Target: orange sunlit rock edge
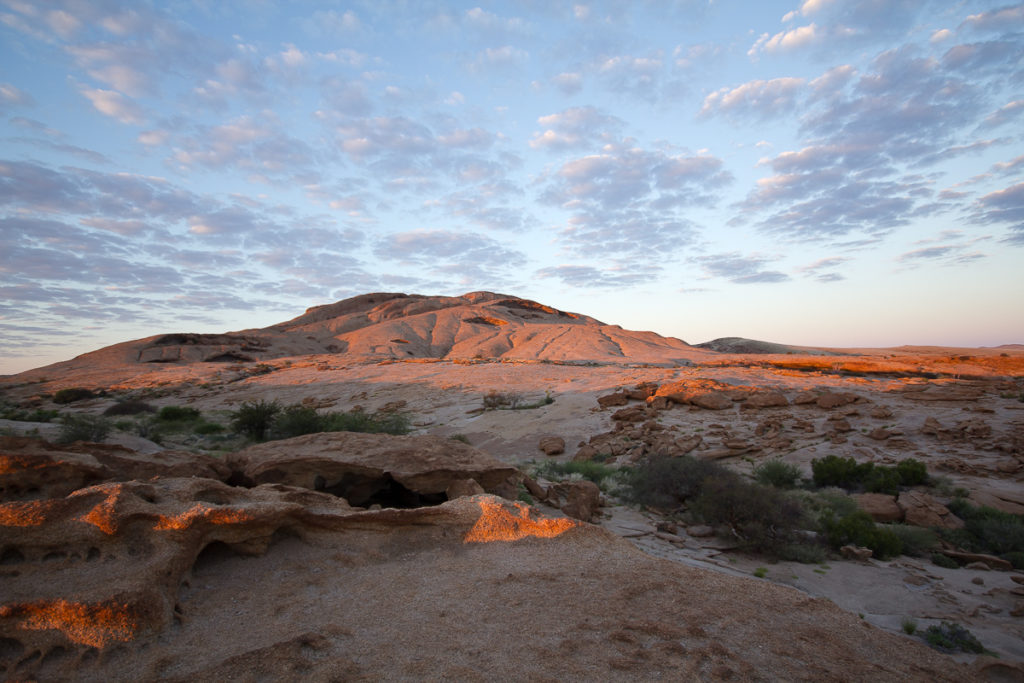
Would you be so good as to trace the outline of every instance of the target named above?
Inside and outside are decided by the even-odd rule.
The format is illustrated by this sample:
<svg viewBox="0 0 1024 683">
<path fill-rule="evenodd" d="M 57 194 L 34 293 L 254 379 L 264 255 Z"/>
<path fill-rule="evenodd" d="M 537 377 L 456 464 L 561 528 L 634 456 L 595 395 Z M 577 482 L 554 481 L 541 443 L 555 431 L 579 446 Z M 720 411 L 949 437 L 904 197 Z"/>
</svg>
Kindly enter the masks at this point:
<svg viewBox="0 0 1024 683">
<path fill-rule="evenodd" d="M 510 542 L 529 537 L 544 538 L 553 538 L 569 530 L 579 526 L 580 522 L 566 518 L 531 518 L 532 508 L 522 503 L 512 503 L 510 508 L 506 503 L 493 499 L 478 499 L 481 512 L 480 517 L 464 538 L 464 543 L 486 543 L 499 541 Z"/>
</svg>

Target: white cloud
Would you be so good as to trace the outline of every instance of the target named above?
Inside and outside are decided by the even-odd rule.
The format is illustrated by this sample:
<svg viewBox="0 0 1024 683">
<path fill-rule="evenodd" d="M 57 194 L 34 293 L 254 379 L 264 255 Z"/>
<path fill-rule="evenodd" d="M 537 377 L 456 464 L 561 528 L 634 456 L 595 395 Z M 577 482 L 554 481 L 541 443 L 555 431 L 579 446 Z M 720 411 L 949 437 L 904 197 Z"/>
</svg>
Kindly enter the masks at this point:
<svg viewBox="0 0 1024 683">
<path fill-rule="evenodd" d="M 769 53 L 792 50 L 807 46 L 821 39 L 823 35 L 816 24 L 813 23 L 787 31 L 780 32 L 771 37 L 766 33 L 761 35 L 755 43 L 748 51 L 748 56 L 754 57 L 761 51 Z"/>
<path fill-rule="evenodd" d="M 565 94 L 570 95 L 577 93 L 582 89 L 582 74 L 575 72 L 564 72 L 555 76 L 551 80 L 552 84 Z"/>
<path fill-rule="evenodd" d="M 699 113 L 702 117 L 716 113 L 724 113 L 728 115 L 751 116 L 758 118 L 766 118 L 792 110 L 795 106 L 798 98 L 805 85 L 805 80 L 801 78 L 786 77 L 769 80 L 757 80 L 748 82 L 734 88 L 723 88 L 707 96 Z"/>
<path fill-rule="evenodd" d="M 953 37 L 953 32 L 948 29 L 940 29 L 932 33 L 929 40 L 933 44 L 945 41 Z"/>
<path fill-rule="evenodd" d="M 144 117 L 142 110 L 134 102 L 117 92 L 100 89 L 82 89 L 82 94 L 90 100 L 96 110 L 108 116 L 115 118 L 123 123 L 138 125 L 143 123 Z"/>
<path fill-rule="evenodd" d="M 0 103 L 8 105 L 27 105 L 33 102 L 32 97 L 27 93 L 8 83 L 0 83 Z"/>
</svg>

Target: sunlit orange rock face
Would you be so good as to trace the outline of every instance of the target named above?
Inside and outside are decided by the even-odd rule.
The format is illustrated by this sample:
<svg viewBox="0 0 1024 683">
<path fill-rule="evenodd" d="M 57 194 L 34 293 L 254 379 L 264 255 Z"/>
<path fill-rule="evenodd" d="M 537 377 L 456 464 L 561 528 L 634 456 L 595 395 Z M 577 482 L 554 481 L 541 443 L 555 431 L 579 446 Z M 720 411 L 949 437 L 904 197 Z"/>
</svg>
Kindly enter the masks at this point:
<svg viewBox="0 0 1024 683">
<path fill-rule="evenodd" d="M 521 503 L 511 503 L 510 506 L 498 501 L 482 499 L 478 501 L 481 509 L 481 514 L 477 521 L 464 538 L 465 543 L 511 542 L 529 537 L 552 538 L 580 525 L 578 521 L 562 518 L 549 518 L 531 519 L 529 506 Z"/>
<path fill-rule="evenodd" d="M 112 602 L 86 604 L 61 600 L 12 605 L 0 607 L 0 617 L 16 619 L 19 629 L 37 631 L 53 629 L 63 632 L 69 641 L 101 649 L 112 642 L 125 642 L 134 639 L 138 628 L 138 618 L 129 605 Z"/>
<path fill-rule="evenodd" d="M 182 530 L 187 529 L 198 523 L 203 523 L 219 525 L 226 525 L 239 524 L 252 521 L 256 518 L 253 514 L 237 509 L 217 509 L 201 504 L 197 504 L 185 512 L 178 515 L 170 516 L 160 515 L 154 530 Z"/>
</svg>

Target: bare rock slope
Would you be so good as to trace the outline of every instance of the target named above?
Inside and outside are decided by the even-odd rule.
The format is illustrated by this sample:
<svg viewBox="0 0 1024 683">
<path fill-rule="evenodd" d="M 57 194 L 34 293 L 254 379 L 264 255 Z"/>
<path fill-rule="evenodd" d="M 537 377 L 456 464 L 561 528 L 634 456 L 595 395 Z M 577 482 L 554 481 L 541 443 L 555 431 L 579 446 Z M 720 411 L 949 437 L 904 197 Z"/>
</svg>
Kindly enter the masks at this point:
<svg viewBox="0 0 1024 683">
<path fill-rule="evenodd" d="M 458 359 L 491 358 L 566 361 L 687 364 L 689 358 L 706 354 L 680 340 L 648 332 L 629 331 L 583 315 L 561 311 L 534 301 L 490 292 L 475 292 L 456 297 L 379 293 L 362 295 L 327 305 L 313 307 L 297 318 L 265 328 L 220 334 L 170 333 L 114 345 L 44 369 L 48 372 L 112 368 L 150 364 L 227 363 L 248 362 L 303 355 L 336 354 L 355 361 L 397 359 Z"/>
</svg>

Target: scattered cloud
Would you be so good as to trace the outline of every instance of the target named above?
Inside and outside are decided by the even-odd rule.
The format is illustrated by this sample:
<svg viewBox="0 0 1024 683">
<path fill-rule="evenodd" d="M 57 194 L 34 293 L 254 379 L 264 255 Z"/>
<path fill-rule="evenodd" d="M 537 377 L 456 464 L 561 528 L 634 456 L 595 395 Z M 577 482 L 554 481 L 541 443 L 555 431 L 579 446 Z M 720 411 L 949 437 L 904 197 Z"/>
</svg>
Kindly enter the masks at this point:
<svg viewBox="0 0 1024 683">
<path fill-rule="evenodd" d="M 616 117 L 606 114 L 592 106 L 568 108 L 559 113 L 539 117 L 537 122 L 545 131 L 535 133 L 529 144 L 535 149 L 542 148 L 554 151 L 589 147 L 602 140 L 608 141 L 612 133 L 620 129 L 624 122 Z"/>
<path fill-rule="evenodd" d="M 770 35 L 766 33 L 762 34 L 755 43 L 748 51 L 748 56 L 755 57 L 762 52 L 771 53 L 799 49 L 820 41 L 823 37 L 822 32 L 816 24 L 812 23 L 804 26 Z"/>
<path fill-rule="evenodd" d="M 131 100 L 115 91 L 99 89 L 81 89 L 82 93 L 92 104 L 95 109 L 104 115 L 114 118 L 123 123 L 133 125 L 140 125 L 144 123 L 145 119 L 142 109 Z"/>
<path fill-rule="evenodd" d="M 762 267 L 775 259 L 753 256 L 742 256 L 737 252 L 733 252 L 700 257 L 695 260 L 702 268 L 708 277 L 720 278 L 725 279 L 735 284 L 768 284 L 788 281 L 791 277 L 777 270 L 766 270 Z"/>
<path fill-rule="evenodd" d="M 803 78 L 783 77 L 766 81 L 762 80 L 751 81 L 732 88 L 723 88 L 706 96 L 699 114 L 701 116 L 709 116 L 713 114 L 722 114 L 732 118 L 763 120 L 793 111 L 803 93 L 806 83 Z"/>
</svg>

